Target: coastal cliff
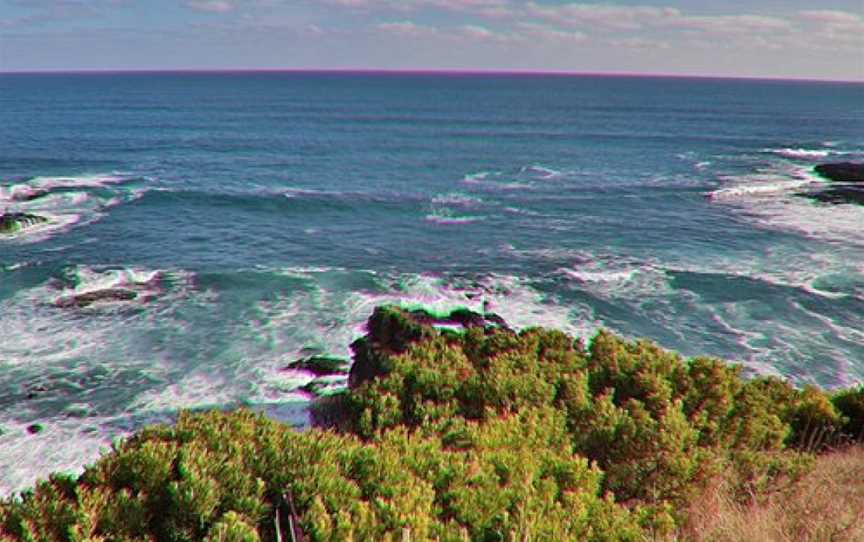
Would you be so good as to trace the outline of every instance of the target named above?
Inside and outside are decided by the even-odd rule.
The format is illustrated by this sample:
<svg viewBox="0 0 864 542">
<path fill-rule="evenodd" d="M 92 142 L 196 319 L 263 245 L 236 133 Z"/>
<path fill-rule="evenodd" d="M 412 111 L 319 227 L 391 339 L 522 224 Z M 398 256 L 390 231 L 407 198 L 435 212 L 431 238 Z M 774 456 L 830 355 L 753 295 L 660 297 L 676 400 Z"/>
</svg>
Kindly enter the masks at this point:
<svg viewBox="0 0 864 542">
<path fill-rule="evenodd" d="M 840 450 L 854 450 L 864 431 L 864 388 L 830 393 L 813 388 L 798 389 L 776 378 L 742 379 L 740 368 L 709 358 L 684 359 L 647 341 L 628 341 L 602 330 L 586 345 L 561 332 L 536 327 L 514 332 L 498 317 L 463 310 L 444 315 L 379 306 L 368 321 L 366 335 L 353 344 L 354 359 L 347 391 L 321 398 L 312 411 L 317 426 L 302 432 L 247 411 L 182 413 L 174 426 L 150 426 L 116 447 L 78 477 L 57 474 L 28 491 L 0 503 L 0 539 L 5 540 L 514 540 L 639 540 L 712 539 L 699 506 L 721 491 L 729 506 L 761 506 L 806 481 Z M 814 536 L 864 536 L 859 519 L 864 499 L 860 476 Z"/>
</svg>

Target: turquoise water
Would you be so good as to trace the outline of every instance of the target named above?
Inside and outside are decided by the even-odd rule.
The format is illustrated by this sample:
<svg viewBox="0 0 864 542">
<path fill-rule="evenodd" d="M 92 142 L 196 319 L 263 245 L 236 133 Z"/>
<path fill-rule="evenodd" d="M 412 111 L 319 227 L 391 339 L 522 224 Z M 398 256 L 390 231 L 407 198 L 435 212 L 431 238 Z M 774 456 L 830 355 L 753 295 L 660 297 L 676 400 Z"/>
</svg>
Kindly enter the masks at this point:
<svg viewBox="0 0 864 542">
<path fill-rule="evenodd" d="M 73 469 L 96 458 L 101 448 L 145 423 L 171 419 L 180 408 L 251 406 L 297 425 L 305 425 L 308 396 L 296 390 L 313 376 L 281 368 L 312 350 L 344 356 L 376 303 L 422 303 L 439 308 L 488 306 L 516 326 L 543 324 L 588 337 L 602 325 L 631 337 L 647 337 L 687 355 L 710 354 L 741 363 L 750 371 L 834 388 L 864 381 L 864 207 L 815 203 L 798 195 L 821 186 L 811 168 L 821 161 L 864 159 L 864 86 L 859 84 L 608 77 L 426 75 L 305 73 L 1 75 L 0 91 L 0 209 L 44 215 L 51 221 L 0 242 L 0 494 L 23 486 L 54 469 Z M 63 303 L 85 293 L 117 288 L 134 291 L 136 298 L 75 308 Z M 45 428 L 36 435 L 26 429 L 35 422 Z"/>
</svg>

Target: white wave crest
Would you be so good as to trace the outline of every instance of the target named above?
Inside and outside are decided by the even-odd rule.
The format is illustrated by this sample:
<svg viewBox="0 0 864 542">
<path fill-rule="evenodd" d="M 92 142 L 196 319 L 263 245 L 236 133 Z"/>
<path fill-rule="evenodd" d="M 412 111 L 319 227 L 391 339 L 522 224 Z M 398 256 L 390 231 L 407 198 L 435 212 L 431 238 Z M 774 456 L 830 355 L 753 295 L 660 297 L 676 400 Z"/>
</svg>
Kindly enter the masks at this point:
<svg viewBox="0 0 864 542">
<path fill-rule="evenodd" d="M 821 149 L 789 148 L 780 148 L 778 149 L 768 149 L 768 152 L 791 159 L 814 160 L 828 157 L 832 154 L 840 154 L 836 151 Z"/>
<path fill-rule="evenodd" d="M 78 266 L 71 274 L 75 283 L 73 290 L 75 294 L 80 294 L 109 289 L 124 288 L 151 288 L 155 286 L 162 275 L 162 270 L 149 270 L 137 268 L 127 268 L 101 271 L 85 266 Z"/>
<path fill-rule="evenodd" d="M 481 182 L 487 179 L 490 175 L 495 173 L 490 171 L 480 171 L 482 172 L 470 173 L 465 175 L 462 182 L 469 183 L 474 183 Z"/>
<path fill-rule="evenodd" d="M 486 216 L 458 215 L 454 214 L 450 209 L 440 209 L 428 214 L 423 218 L 429 222 L 442 225 L 460 225 L 469 224 L 485 220 Z"/>
<path fill-rule="evenodd" d="M 558 271 L 569 277 L 584 283 L 611 283 L 628 281 L 633 279 L 637 269 L 622 270 L 616 271 L 611 270 L 603 271 L 591 271 L 562 268 Z"/>
<path fill-rule="evenodd" d="M 805 168 L 798 168 L 786 171 L 781 170 L 740 176 L 731 176 L 721 177 L 721 180 L 732 185 L 723 187 L 707 193 L 706 197 L 712 200 L 720 200 L 756 196 L 767 196 L 792 192 L 814 185 L 824 184 L 823 180 Z"/>
<path fill-rule="evenodd" d="M 96 174 L 73 176 L 41 176 L 32 178 L 29 182 L 32 186 L 46 190 L 50 190 L 58 188 L 98 188 L 130 181 L 130 177 L 114 173 L 110 174 Z"/>
<path fill-rule="evenodd" d="M 479 197 L 473 196 L 459 192 L 450 192 L 450 193 L 434 196 L 431 201 L 432 201 L 433 205 L 452 205 L 466 207 L 473 207 L 482 204 L 483 200 Z"/>
<path fill-rule="evenodd" d="M 528 172 L 534 174 L 538 176 L 542 179 L 550 179 L 558 177 L 563 175 L 562 171 L 557 170 L 544 166 L 535 164 L 528 166 L 522 168 L 521 172 L 524 173 Z"/>
<path fill-rule="evenodd" d="M 74 225 L 78 226 L 95 222 L 104 216 L 105 209 L 140 197 L 146 190 L 139 187 L 128 190 L 111 189 L 109 194 L 90 191 L 94 189 L 106 189 L 110 186 L 132 181 L 132 177 L 116 174 L 94 174 L 75 176 L 51 176 L 33 177 L 23 182 L 0 186 L 0 214 L 6 210 L 30 212 L 48 219 L 45 223 L 25 229 L 13 235 L 4 235 L 0 240 L 27 243 L 40 242 L 69 229 Z"/>
</svg>

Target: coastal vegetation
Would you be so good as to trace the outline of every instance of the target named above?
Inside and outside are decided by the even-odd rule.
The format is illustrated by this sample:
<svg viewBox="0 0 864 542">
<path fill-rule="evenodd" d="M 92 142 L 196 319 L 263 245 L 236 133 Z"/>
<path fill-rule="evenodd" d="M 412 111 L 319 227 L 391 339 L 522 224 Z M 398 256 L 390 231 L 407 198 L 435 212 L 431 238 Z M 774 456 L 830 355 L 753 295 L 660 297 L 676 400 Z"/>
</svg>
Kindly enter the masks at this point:
<svg viewBox="0 0 864 542">
<path fill-rule="evenodd" d="M 864 453 L 857 446 L 864 432 L 864 387 L 831 393 L 812 387 L 797 388 L 775 377 L 743 378 L 741 368 L 706 356 L 686 360 L 645 340 L 629 341 L 603 330 L 587 344 L 558 331 L 535 328 L 514 332 L 500 319 L 461 310 L 438 316 L 391 306 L 377 308 L 367 323 L 367 334 L 352 345 L 354 359 L 346 391 L 318 398 L 313 408 L 314 427 L 302 432 L 249 411 L 181 413 L 175 425 L 147 427 L 115 447 L 77 477 L 59 473 L 0 504 L 0 540 L 436 541 L 849 540 L 864 539 Z M 342 369 L 341 364 L 315 363 L 316 373 Z"/>
</svg>

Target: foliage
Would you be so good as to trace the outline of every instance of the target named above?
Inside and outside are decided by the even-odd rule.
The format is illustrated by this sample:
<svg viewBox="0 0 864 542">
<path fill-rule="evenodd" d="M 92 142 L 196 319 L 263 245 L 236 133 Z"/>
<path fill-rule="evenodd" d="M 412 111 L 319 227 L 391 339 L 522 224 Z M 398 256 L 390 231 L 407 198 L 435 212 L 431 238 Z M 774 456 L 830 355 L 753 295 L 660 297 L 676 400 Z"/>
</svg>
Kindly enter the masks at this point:
<svg viewBox="0 0 864 542">
<path fill-rule="evenodd" d="M 826 435 L 857 434 L 864 424 L 864 390 L 851 390 L 831 396 L 814 388 L 797 389 L 775 378 L 741 379 L 739 369 L 716 359 L 698 358 L 687 361 L 646 341 L 629 342 L 604 331 L 594 337 L 589 348 L 558 331 L 530 328 L 517 334 L 502 326 L 472 324 L 461 332 L 436 328 L 432 316 L 383 306 L 370 317 L 367 335 L 352 345 L 355 355 L 348 391 L 319 405 L 319 419 L 334 423 L 301 432 L 247 411 L 182 413 L 174 427 L 147 427 L 86 469 L 78 479 L 60 474 L 0 503 L 0 540 L 290 540 L 289 524 L 296 522 L 311 541 L 409 540 L 414 541 L 630 540 L 669 539 L 684 522 L 686 506 L 720 478 L 736 496 L 775 491 L 779 480 L 796 479 L 811 465 L 811 454 L 832 442 Z"/>
</svg>

